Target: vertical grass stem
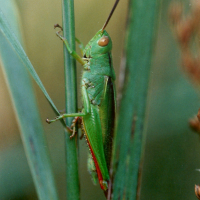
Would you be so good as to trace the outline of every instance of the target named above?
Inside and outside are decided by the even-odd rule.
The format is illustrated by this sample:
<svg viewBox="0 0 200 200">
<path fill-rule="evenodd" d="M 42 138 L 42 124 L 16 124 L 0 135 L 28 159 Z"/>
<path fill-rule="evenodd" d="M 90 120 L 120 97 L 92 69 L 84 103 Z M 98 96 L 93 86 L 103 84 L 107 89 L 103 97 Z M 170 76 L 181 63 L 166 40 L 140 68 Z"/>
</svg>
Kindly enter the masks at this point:
<svg viewBox="0 0 200 200">
<path fill-rule="evenodd" d="M 70 140 L 69 134 L 66 130 L 65 132 L 66 152 L 66 167 L 67 189 L 67 199 L 70 200 L 74 200 L 79 199 L 79 187 L 78 168 L 77 153 L 77 149 L 75 141 L 75 138 L 71 139 Z M 65 46 L 64 47 L 64 57 L 65 77 L 65 81 L 66 103 L 66 113 L 73 113 L 77 111 L 77 100 L 76 73 L 76 62 L 68 52 Z M 74 13 L 74 4 L 73 0 L 62 0 L 63 18 L 63 34 L 66 39 L 67 39 L 72 50 L 75 50 L 75 36 Z M 73 119 L 71 118 L 66 118 L 66 123 L 69 127 L 70 126 Z"/>
</svg>

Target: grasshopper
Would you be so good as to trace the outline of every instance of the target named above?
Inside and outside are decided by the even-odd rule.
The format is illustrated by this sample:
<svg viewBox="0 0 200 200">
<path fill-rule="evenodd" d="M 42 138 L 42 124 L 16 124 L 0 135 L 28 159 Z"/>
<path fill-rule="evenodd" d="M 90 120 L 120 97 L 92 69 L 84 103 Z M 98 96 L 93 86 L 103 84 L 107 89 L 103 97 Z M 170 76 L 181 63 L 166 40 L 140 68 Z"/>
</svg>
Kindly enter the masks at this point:
<svg viewBox="0 0 200 200">
<path fill-rule="evenodd" d="M 81 88 L 83 100 L 83 110 L 79 113 L 62 114 L 53 120 L 47 119 L 48 124 L 67 117 L 76 117 L 73 121 L 73 132 L 71 138 L 75 133 L 75 123 L 81 120 L 82 127 L 91 153 L 89 158 L 88 165 L 94 180 L 97 175 L 100 186 L 104 191 L 108 191 L 108 185 L 110 180 L 109 173 L 110 164 L 112 149 L 112 143 L 114 131 L 114 127 L 116 107 L 116 102 L 115 87 L 114 83 L 115 79 L 115 73 L 113 67 L 112 57 L 111 53 L 112 47 L 112 42 L 110 36 L 105 30 L 108 23 L 119 1 L 117 0 L 116 1 L 102 29 L 101 28 L 83 49 L 82 47 L 83 57 L 80 57 L 76 52 L 71 50 L 67 40 L 57 32 L 57 36 L 63 41 L 68 51 L 77 61 L 81 63 L 83 67 L 83 71 L 81 84 Z M 55 27 L 62 27 L 57 24 Z M 81 44 L 79 40 L 75 40 Z"/>
</svg>

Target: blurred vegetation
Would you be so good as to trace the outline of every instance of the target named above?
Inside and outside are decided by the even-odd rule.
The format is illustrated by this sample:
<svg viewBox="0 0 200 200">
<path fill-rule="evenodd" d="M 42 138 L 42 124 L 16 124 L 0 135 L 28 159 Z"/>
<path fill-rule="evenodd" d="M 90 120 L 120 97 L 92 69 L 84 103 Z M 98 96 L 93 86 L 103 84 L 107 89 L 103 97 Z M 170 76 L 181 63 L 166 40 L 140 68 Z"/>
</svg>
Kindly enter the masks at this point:
<svg viewBox="0 0 200 200">
<path fill-rule="evenodd" d="M 146 114 L 146 139 L 143 163 L 141 192 L 140 199 L 156 200 L 181 199 L 196 199 L 194 192 L 194 184 L 200 184 L 200 175 L 198 171 L 200 164 L 198 157 L 200 149 L 199 136 L 191 131 L 188 125 L 188 120 L 196 114 L 199 107 L 199 88 L 195 86 L 181 67 L 180 52 L 177 44 L 177 40 L 171 29 L 168 17 L 169 8 L 171 4 L 172 0 L 166 0 L 162 2 L 160 9 L 158 30 L 156 38 L 155 55 L 152 60 L 151 77 L 148 100 L 148 111 Z M 27 53 L 32 63 L 57 107 L 62 110 L 65 104 L 64 99 L 64 76 L 62 47 L 62 43 L 55 35 L 53 24 L 62 22 L 61 15 L 61 2 L 54 0 L 50 3 L 46 0 L 38 2 L 18 0 L 17 3 L 20 14 L 22 33 Z M 24 153 L 20 136 L 9 94 L 1 68 L 0 71 L 0 122 L 0 199 L 20 199 L 24 199 L 28 200 L 37 199 L 33 183 Z M 50 151 L 57 186 L 60 199 L 65 199 L 66 192 L 65 177 L 64 137 L 62 124 L 58 123 L 51 125 L 45 123 L 46 117 L 53 118 L 55 115 L 37 85 L 33 82 L 42 119 Z M 75 24 L 76 38 L 77 36 L 85 45 L 102 26 L 114 2 L 105 0 L 99 1 L 94 1 L 90 0 L 86 1 L 77 0 L 75 3 Z M 118 6 L 108 26 L 107 30 L 111 36 L 113 41 L 113 52 L 114 66 L 117 76 L 117 88 L 119 88 L 119 71 L 123 48 L 125 33 L 127 5 L 128 1 L 121 1 Z M 93 185 L 87 172 L 86 165 L 87 154 L 88 152 L 85 140 L 80 141 L 79 171 L 81 184 L 81 199 L 105 199 L 103 193 L 100 188 Z M 190 9 L 192 2 L 188 0 L 184 0 L 185 12 Z M 81 77 L 81 69 L 78 65 L 77 77 Z M 82 99 L 79 92 L 78 100 Z M 81 107 L 80 101 L 78 106 Z"/>
<path fill-rule="evenodd" d="M 23 45 L 20 28 L 18 24 L 19 21 L 18 14 L 14 1 L 10 0 L 11 1 L 1 1 L 1 6 L 4 7 L 4 11 L 0 11 L 0 50 L 2 67 L 9 90 L 17 119 L 25 152 L 38 196 L 39 199 L 45 199 L 57 200 L 58 198 L 56 190 L 50 158 L 43 129 L 36 102 L 34 91 L 31 82 L 30 75 L 22 63 L 30 67 L 34 70 L 23 49 L 20 43 Z M 32 73 L 33 76 L 38 78 L 36 73 Z M 3 189 L 6 185 L 2 185 Z M 38 83 L 40 86 L 40 81 Z"/>
</svg>

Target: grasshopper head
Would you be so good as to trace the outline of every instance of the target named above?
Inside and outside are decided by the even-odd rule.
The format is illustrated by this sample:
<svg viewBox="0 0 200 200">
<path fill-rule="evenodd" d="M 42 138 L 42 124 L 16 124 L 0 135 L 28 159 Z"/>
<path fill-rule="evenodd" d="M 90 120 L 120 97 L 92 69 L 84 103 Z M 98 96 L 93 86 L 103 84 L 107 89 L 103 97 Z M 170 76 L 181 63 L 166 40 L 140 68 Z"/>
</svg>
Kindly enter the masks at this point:
<svg viewBox="0 0 200 200">
<path fill-rule="evenodd" d="M 98 31 L 95 35 L 89 42 L 86 46 L 83 53 L 84 53 L 84 57 L 89 58 L 94 57 L 98 57 L 111 51 L 112 47 L 112 42 L 110 37 L 106 31 L 105 30 L 110 19 L 119 1 L 120 0 L 116 0 L 114 5 L 106 21 L 101 30 Z"/>
<path fill-rule="evenodd" d="M 84 50 L 84 57 L 86 57 L 88 58 L 102 56 L 100 55 L 105 54 L 111 51 L 112 49 L 112 43 L 111 39 L 109 35 L 106 31 L 101 29 L 95 35 L 89 42 L 86 46 Z"/>
</svg>

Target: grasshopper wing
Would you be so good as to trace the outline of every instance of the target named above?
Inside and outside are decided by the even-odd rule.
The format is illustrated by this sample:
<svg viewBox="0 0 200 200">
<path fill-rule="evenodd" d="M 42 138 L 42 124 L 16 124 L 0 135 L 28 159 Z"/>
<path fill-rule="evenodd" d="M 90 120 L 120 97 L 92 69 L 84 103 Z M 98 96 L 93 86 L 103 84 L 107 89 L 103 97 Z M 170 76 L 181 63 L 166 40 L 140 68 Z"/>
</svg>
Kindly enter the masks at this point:
<svg viewBox="0 0 200 200">
<path fill-rule="evenodd" d="M 100 106 L 99 109 L 101 123 L 103 140 L 104 150 L 105 157 L 108 169 L 110 168 L 110 164 L 112 151 L 112 147 L 114 131 L 115 121 L 116 105 L 115 90 L 115 86 L 113 81 L 111 77 L 105 77 L 105 84 L 104 95 Z"/>
<path fill-rule="evenodd" d="M 103 141 L 102 132 L 101 122 L 99 114 L 99 107 L 95 105 L 91 104 L 91 112 L 85 116 L 83 118 L 83 124 L 85 133 L 89 148 L 91 152 L 96 169 L 100 185 L 103 190 L 107 190 L 107 183 L 109 179 L 109 175 L 106 161 L 104 153 Z"/>
</svg>

